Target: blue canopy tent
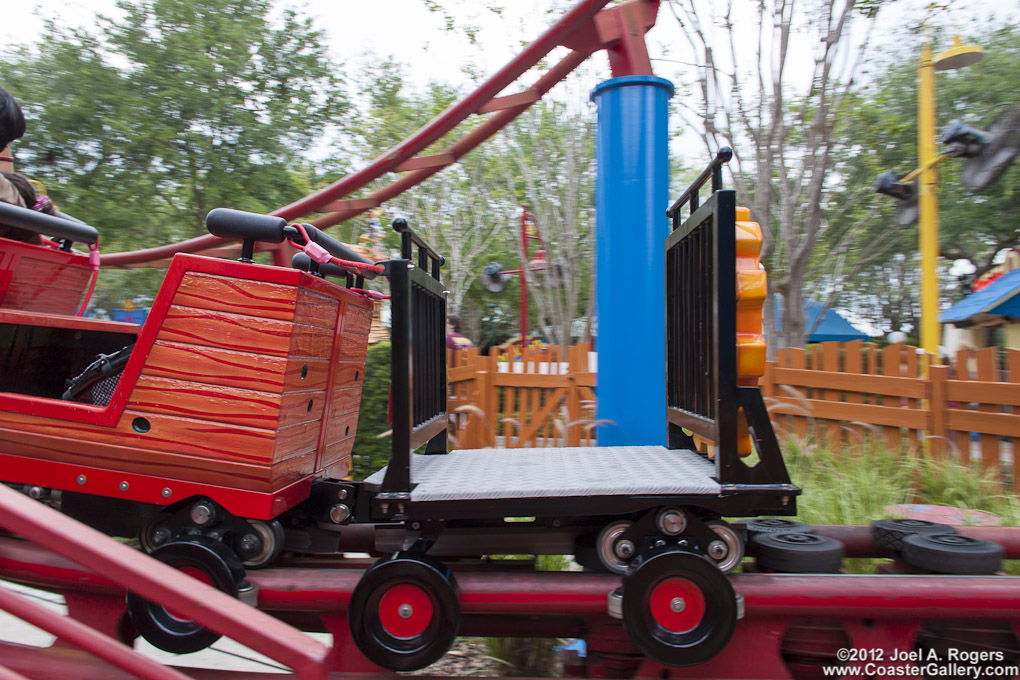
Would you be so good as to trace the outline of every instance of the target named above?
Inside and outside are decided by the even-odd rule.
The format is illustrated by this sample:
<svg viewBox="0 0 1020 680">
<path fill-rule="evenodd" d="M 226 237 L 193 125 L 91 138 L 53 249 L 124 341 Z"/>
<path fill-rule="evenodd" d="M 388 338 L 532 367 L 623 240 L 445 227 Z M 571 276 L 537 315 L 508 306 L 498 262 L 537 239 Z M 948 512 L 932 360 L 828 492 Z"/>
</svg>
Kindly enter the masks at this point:
<svg viewBox="0 0 1020 680">
<path fill-rule="evenodd" d="M 810 300 L 805 302 L 806 330 L 811 332 L 806 341 L 810 343 L 837 341 L 868 340 L 869 336 L 853 326 L 835 310 L 827 307 L 816 301 Z M 775 298 L 775 323 L 777 333 L 782 331 L 782 319 L 783 301 L 782 296 L 777 294 Z M 822 319 L 818 322 L 819 314 L 823 314 Z"/>
</svg>

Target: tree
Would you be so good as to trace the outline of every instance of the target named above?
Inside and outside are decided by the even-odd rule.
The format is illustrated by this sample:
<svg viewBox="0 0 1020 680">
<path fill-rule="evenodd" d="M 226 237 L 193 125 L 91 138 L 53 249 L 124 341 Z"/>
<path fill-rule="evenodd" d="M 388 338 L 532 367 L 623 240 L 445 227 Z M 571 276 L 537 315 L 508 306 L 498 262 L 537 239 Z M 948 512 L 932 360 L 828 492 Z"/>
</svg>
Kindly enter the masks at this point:
<svg viewBox="0 0 1020 680">
<path fill-rule="evenodd" d="M 506 225 L 511 221 L 515 200 L 500 184 L 506 154 L 498 142 L 492 141 L 389 203 L 386 207 L 390 215 L 407 215 L 411 224 L 446 260 L 442 270 L 444 284 L 448 292 L 447 313 L 466 316 L 467 325 L 476 328 L 482 313 L 477 301 L 467 297 L 487 262 L 507 252 L 503 245 Z M 365 157 L 377 157 L 422 126 L 452 103 L 460 94 L 455 88 L 432 82 L 420 93 L 406 86 L 401 63 L 385 60 L 368 68 L 362 80 L 362 112 L 355 127 L 358 151 Z M 355 223 L 342 232 L 347 239 L 358 239 L 359 224 Z M 461 133 L 477 122 L 470 120 L 457 129 Z M 389 247 L 396 248 L 396 236 L 387 235 Z M 444 148 L 443 139 L 434 148 Z M 386 177 L 379 183 L 386 183 L 392 178 Z"/>
<path fill-rule="evenodd" d="M 386 206 L 393 213 L 406 213 L 419 232 L 447 259 L 443 276 L 449 293 L 448 310 L 463 317 L 475 338 L 479 338 L 479 321 L 496 300 L 476 283 L 486 264 L 499 261 L 508 270 L 516 270 L 522 258 L 519 233 L 520 203 L 526 203 L 536 220 L 550 266 L 545 272 L 525 272 L 532 311 L 529 329 L 540 329 L 550 342 L 570 344 L 575 319 L 587 320 L 591 313 L 591 256 L 594 219 L 592 196 L 594 185 L 594 121 L 588 113 L 571 112 L 561 100 L 538 102 L 498 136 Z M 364 114 L 358 121 L 358 150 L 365 158 L 378 156 L 436 115 L 455 99 L 458 91 L 432 82 L 421 94 L 406 87 L 401 65 L 385 60 L 368 70 L 362 84 Z M 451 136 L 459 136 L 481 121 L 477 118 L 465 122 Z M 444 148 L 448 139 L 435 143 L 433 152 Z M 356 238 L 356 227 L 343 233 L 348 238 Z"/>
<path fill-rule="evenodd" d="M 595 122 L 590 112 L 571 112 L 563 101 L 551 100 L 536 105 L 508 128 L 505 135 L 512 162 L 507 182 L 522 198 L 535 220 L 547 263 L 543 271 L 525 273 L 529 296 L 535 300 L 541 326 L 548 329 L 548 340 L 555 344 L 570 344 L 575 333 L 574 326 L 579 319 L 587 325 L 594 313 L 593 277 L 595 222 L 594 204 L 595 166 L 594 154 Z M 523 251 L 518 249 L 519 260 L 523 260 Z"/>
<path fill-rule="evenodd" d="M 723 145 L 735 147 L 733 176 L 737 189 L 764 230 L 763 256 L 770 270 L 770 296 L 778 291 L 784 295 L 782 336 L 776 334 L 771 301 L 765 306 L 765 325 L 770 337 L 779 339 L 779 346 L 801 346 L 805 339 L 804 293 L 812 266 L 833 261 L 816 259 L 816 249 L 833 213 L 846 208 L 826 201 L 829 192 L 840 180 L 836 165 L 841 125 L 851 107 L 853 76 L 867 43 L 851 45 L 851 28 L 861 23 L 860 32 L 869 35 L 878 11 L 878 2 L 820 0 L 798 3 L 793 0 L 773 0 L 755 3 L 734 0 L 707 8 L 698 0 L 683 0 L 670 4 L 700 65 L 701 76 L 685 96 L 676 97 L 686 122 L 698 131 L 710 154 Z M 811 76 L 798 83 L 795 65 L 797 35 L 813 47 Z M 752 62 L 745 63 L 741 44 L 749 38 L 735 23 L 740 16 L 755 16 L 756 48 Z M 769 343 L 770 355 L 777 349 L 776 343 Z"/>
<path fill-rule="evenodd" d="M 877 213 L 863 233 L 865 240 L 881 230 L 898 241 L 892 251 L 870 260 L 847 289 L 864 315 L 886 330 L 909 330 L 917 327 L 917 225 L 897 226 L 894 220 L 895 199 L 871 193 L 871 184 L 879 173 L 891 170 L 903 177 L 917 165 L 917 62 L 921 40 L 913 31 L 900 49 L 882 60 L 887 67 L 879 69 L 856 96 L 856 102 L 847 121 L 853 154 L 843 166 L 846 180 L 833 199 L 839 204 L 852 204 Z M 971 279 L 989 270 L 1001 249 L 1019 244 L 1020 231 L 1010 216 L 1020 209 L 1020 195 L 1017 190 L 1020 168 L 1013 167 L 989 188 L 977 194 L 959 184 L 959 174 L 965 160 L 950 158 L 939 165 L 939 224 L 941 257 L 940 289 L 942 300 L 957 298 L 967 293 Z M 979 33 L 967 39 L 986 48 L 986 58 L 974 66 L 937 75 L 939 130 L 954 118 L 960 118 L 981 129 L 1002 109 L 1020 102 L 1010 83 L 1013 74 L 1020 72 L 1020 31 L 1009 26 Z M 972 262 L 974 272 L 954 281 L 948 267 L 955 259 Z M 950 37 L 935 29 L 932 46 L 936 53 L 950 45 Z"/>
<path fill-rule="evenodd" d="M 49 25 L 46 37 L 33 49 L 22 48 L 2 60 L 10 88 L 23 103 L 29 118 L 29 130 L 19 147 L 20 169 L 44 181 L 64 209 L 100 227 L 106 249 L 128 249 L 170 242 L 204 233 L 204 215 L 219 205 L 264 213 L 308 192 L 314 172 L 305 155 L 331 130 L 341 126 L 348 107 L 338 67 L 327 56 L 320 33 L 304 18 L 288 8 L 276 23 L 269 21 L 272 0 L 125 0 L 123 19 L 100 19 L 97 32 Z"/>
</svg>

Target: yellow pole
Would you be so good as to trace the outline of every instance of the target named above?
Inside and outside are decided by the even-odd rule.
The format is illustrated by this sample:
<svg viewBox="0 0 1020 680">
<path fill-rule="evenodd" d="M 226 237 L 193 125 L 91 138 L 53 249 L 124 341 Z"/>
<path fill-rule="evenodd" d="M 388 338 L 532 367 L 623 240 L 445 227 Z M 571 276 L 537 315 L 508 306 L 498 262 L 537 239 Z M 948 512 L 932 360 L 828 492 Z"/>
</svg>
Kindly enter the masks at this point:
<svg viewBox="0 0 1020 680">
<path fill-rule="evenodd" d="M 933 162 L 936 156 L 935 126 L 936 122 L 935 71 L 930 44 L 926 41 L 922 48 L 918 90 L 918 143 L 920 172 L 918 181 L 919 243 L 921 258 L 921 325 L 920 342 L 924 352 L 937 356 L 937 347 L 939 343 L 937 266 L 939 251 L 937 187 L 937 171 Z"/>
</svg>

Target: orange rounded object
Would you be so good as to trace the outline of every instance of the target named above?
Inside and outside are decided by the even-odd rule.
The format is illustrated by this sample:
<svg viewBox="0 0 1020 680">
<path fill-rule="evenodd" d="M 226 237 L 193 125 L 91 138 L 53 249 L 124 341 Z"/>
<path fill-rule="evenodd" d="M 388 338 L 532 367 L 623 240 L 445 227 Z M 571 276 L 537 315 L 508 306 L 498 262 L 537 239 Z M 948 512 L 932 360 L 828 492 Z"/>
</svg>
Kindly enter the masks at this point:
<svg viewBox="0 0 1020 680">
<path fill-rule="evenodd" d="M 767 292 L 767 275 L 760 261 L 763 233 L 759 224 L 750 220 L 750 209 L 741 207 L 736 207 L 736 263 L 737 317 L 736 321 L 737 335 L 737 366 L 738 384 L 745 386 L 756 386 L 765 369 L 766 346 L 762 321 L 763 307 Z"/>
</svg>

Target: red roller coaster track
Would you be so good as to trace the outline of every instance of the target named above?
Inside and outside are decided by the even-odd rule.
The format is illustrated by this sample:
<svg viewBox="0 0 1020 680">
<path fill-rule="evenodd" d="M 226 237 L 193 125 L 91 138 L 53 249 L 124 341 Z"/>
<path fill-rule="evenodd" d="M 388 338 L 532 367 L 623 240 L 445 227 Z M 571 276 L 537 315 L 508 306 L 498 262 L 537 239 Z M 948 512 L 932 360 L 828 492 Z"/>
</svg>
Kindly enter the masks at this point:
<svg viewBox="0 0 1020 680">
<path fill-rule="evenodd" d="M 910 675 L 917 664 L 895 659 L 898 653 L 914 651 L 928 629 L 954 631 L 950 642 L 962 655 L 980 649 L 1003 652 L 1003 667 L 1020 659 L 1020 576 L 950 576 L 888 573 L 877 575 L 740 573 L 729 577 L 747 609 L 724 653 L 704 664 L 689 668 L 666 668 L 645 659 L 629 639 L 619 622 L 607 615 L 607 594 L 621 583 L 616 575 L 572 572 L 540 572 L 509 563 L 473 562 L 456 565 L 463 619 L 461 634 L 471 636 L 584 637 L 589 657 L 582 671 L 590 677 L 683 678 L 822 678 L 822 667 L 845 667 L 839 649 L 868 650 L 873 675 Z M 88 652 L 81 654 L 62 647 L 36 649 L 0 642 L 0 677 L 77 678 L 181 678 L 175 672 L 137 655 L 126 646 L 124 590 L 132 589 L 293 669 L 300 678 L 324 678 L 335 672 L 385 673 L 364 659 L 351 641 L 346 615 L 352 591 L 371 560 L 303 559 L 248 574 L 258 591 L 258 611 L 14 491 L 0 486 L 0 523 L 17 534 L 34 537 L 35 545 L 15 538 L 0 538 L 0 577 L 64 595 L 71 618 L 64 618 L 0 589 L 0 607 Z M 887 558 L 893 554 L 872 542 L 870 526 L 817 527 L 818 532 L 843 541 L 848 556 Z M 1020 528 L 964 528 L 964 535 L 1000 542 L 1008 559 L 1020 559 Z M 189 676 L 220 680 L 247 675 L 222 671 L 182 669 Z M 301 634 L 298 630 L 332 633 L 332 650 Z"/>
<path fill-rule="evenodd" d="M 606 49 L 614 76 L 652 74 L 643 35 L 655 24 L 659 2 L 655 0 L 631 0 L 609 9 L 604 9 L 610 0 L 582 0 L 510 62 L 463 99 L 455 103 L 431 121 L 360 170 L 300 200 L 271 213 L 292 220 L 314 213 L 326 213 L 310 221 L 316 226 L 325 227 L 335 225 L 371 209 L 413 187 L 458 160 L 499 131 L 541 98 L 595 52 Z M 181 242 L 148 249 L 103 255 L 102 265 L 116 267 L 138 265 L 166 259 L 179 252 L 196 253 L 224 245 L 228 241 L 208 235 Z M 571 51 L 531 86 L 514 94 L 498 96 L 560 45 Z M 418 155 L 472 115 L 488 115 L 485 122 L 439 153 L 426 156 Z M 402 177 L 365 196 L 347 198 L 389 172 L 406 173 Z M 288 266 L 284 249 L 274 249 L 280 266 Z"/>
</svg>

